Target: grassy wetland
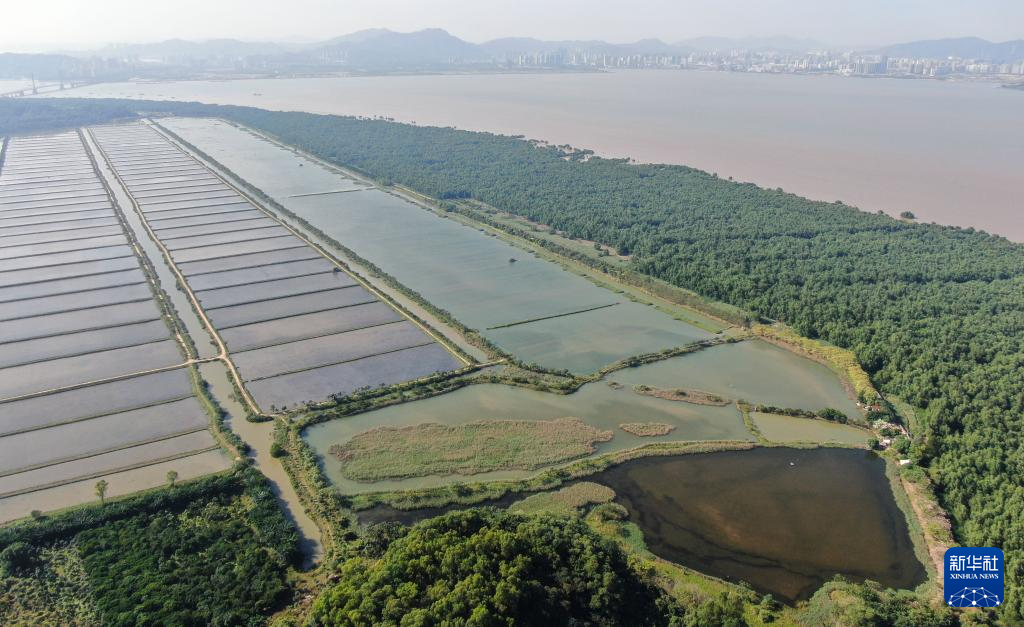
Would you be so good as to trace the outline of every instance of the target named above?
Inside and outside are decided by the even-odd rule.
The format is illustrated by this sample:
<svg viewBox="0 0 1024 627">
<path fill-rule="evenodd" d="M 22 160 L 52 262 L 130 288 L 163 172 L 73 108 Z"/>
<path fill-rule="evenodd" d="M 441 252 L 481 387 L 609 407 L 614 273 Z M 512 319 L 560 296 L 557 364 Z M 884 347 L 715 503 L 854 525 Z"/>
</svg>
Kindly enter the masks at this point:
<svg viewBox="0 0 1024 627">
<path fill-rule="evenodd" d="M 343 444 L 332 445 L 329 453 L 341 462 L 341 475 L 357 481 L 372 481 L 429 475 L 471 475 L 496 470 L 531 470 L 579 458 L 595 452 L 597 443 L 609 441 L 612 437 L 611 431 L 600 431 L 575 418 L 561 418 L 548 421 L 525 421 L 495 420 L 447 426 L 434 423 L 425 423 L 398 428 L 380 427 L 358 434 Z"/>
</svg>

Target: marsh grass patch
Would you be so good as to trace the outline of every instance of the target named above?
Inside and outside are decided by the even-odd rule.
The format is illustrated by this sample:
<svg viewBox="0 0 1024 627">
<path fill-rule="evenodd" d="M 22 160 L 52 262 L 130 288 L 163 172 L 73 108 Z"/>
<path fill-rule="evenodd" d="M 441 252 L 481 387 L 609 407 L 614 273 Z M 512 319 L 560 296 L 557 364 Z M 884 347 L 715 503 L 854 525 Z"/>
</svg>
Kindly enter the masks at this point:
<svg viewBox="0 0 1024 627">
<path fill-rule="evenodd" d="M 436 423 L 427 423 L 402 427 L 380 427 L 359 433 L 345 443 L 332 445 L 328 451 L 342 463 L 342 474 L 349 479 L 359 481 L 373 481 L 432 475 L 470 475 L 497 470 L 531 470 L 587 456 L 597 451 L 596 444 L 612 440 L 613 431 L 594 428 L 578 418 L 569 417 L 543 421 L 509 420 L 481 421 L 449 426 Z"/>
</svg>

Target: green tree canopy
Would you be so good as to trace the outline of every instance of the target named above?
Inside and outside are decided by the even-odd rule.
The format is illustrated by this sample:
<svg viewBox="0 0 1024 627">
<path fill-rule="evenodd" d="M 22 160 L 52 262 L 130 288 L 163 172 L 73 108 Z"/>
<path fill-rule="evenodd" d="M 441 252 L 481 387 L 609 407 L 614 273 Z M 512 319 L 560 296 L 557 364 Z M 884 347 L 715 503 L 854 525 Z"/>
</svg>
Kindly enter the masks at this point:
<svg viewBox="0 0 1024 627">
<path fill-rule="evenodd" d="M 415 525 L 408 534 L 395 540 L 378 561 L 363 557 L 351 558 L 341 566 L 341 582 L 317 599 L 311 621 L 317 625 L 427 625 L 434 624 L 515 625 L 644 625 L 667 624 L 672 604 L 659 589 L 634 572 L 622 550 L 596 534 L 581 520 L 547 516 L 524 516 L 491 509 L 476 509 L 452 513 Z"/>
</svg>

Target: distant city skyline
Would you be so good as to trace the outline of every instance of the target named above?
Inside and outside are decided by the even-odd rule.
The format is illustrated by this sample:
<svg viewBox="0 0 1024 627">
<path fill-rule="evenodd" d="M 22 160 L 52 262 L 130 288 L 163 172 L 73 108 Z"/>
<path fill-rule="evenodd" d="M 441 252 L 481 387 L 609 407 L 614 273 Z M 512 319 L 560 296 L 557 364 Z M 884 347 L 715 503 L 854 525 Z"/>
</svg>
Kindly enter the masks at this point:
<svg viewBox="0 0 1024 627">
<path fill-rule="evenodd" d="M 0 45 L 4 51 L 46 51 L 90 48 L 112 43 L 140 43 L 176 38 L 199 40 L 218 38 L 273 41 L 318 40 L 369 28 L 386 28 L 403 32 L 440 27 L 467 41 L 480 42 L 503 37 L 532 37 L 551 40 L 599 39 L 619 43 L 651 38 L 672 42 L 695 37 L 716 36 L 737 38 L 780 36 L 813 39 L 832 46 L 861 48 L 921 39 L 974 36 L 996 41 L 1024 38 L 1024 4 L 1018 0 L 862 0 L 854 4 L 843 0 L 739 0 L 726 4 L 713 0 L 639 0 L 628 4 L 582 0 L 497 2 L 490 0 L 468 3 L 453 0 L 345 0 L 341 1 L 319 0 L 180 0 L 174 3 L 107 0 L 85 3 L 78 0 L 39 0 L 14 3 L 0 11 L 4 23 Z"/>
</svg>

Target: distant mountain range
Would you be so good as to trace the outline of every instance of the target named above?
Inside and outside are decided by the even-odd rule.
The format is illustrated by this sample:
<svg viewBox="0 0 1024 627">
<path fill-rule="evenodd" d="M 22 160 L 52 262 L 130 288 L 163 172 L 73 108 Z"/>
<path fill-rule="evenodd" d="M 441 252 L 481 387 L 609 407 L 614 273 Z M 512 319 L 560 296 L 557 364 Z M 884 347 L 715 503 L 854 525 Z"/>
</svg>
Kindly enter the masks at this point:
<svg viewBox="0 0 1024 627">
<path fill-rule="evenodd" d="M 120 44 L 108 46 L 88 53 L 103 57 L 131 56 L 145 59 L 196 58 L 243 57 L 280 54 L 301 46 L 290 45 L 268 42 L 247 42 L 234 39 L 215 39 L 196 42 L 180 39 L 172 39 L 159 42 L 140 44 Z"/>
<path fill-rule="evenodd" d="M 732 39 L 719 37 L 704 37 L 669 43 L 656 39 L 646 39 L 630 43 L 613 43 L 597 40 L 561 40 L 551 41 L 525 37 L 501 38 L 477 44 L 460 39 L 441 29 L 428 29 L 407 33 L 394 32 L 387 29 L 368 29 L 318 42 L 301 44 L 268 42 L 246 42 L 229 39 L 222 39 L 194 42 L 177 39 L 154 43 L 113 45 L 87 53 L 103 56 L 130 56 L 142 59 L 207 58 L 266 56 L 290 53 L 317 53 L 344 58 L 351 63 L 359 65 L 429 65 L 457 61 L 470 63 L 500 60 L 511 55 L 567 51 L 614 55 L 685 55 L 693 52 L 744 49 L 751 50 L 772 50 L 800 52 L 827 48 L 824 44 L 810 40 L 781 37 Z"/>
<path fill-rule="evenodd" d="M 460 39 L 441 29 L 428 29 L 407 33 L 401 33 L 384 29 L 369 29 L 314 43 L 245 42 L 226 38 L 195 43 L 178 39 L 155 43 L 109 46 L 93 53 L 101 55 L 130 55 L 142 58 L 168 58 L 188 56 L 199 58 L 266 56 L 301 53 L 326 54 L 359 65 L 427 65 L 456 62 L 470 63 L 492 61 L 519 54 L 552 53 L 560 51 L 618 55 L 684 55 L 692 53 L 736 50 L 805 52 L 838 48 L 818 41 L 781 36 L 744 38 L 702 37 L 668 43 L 658 39 L 646 39 L 630 43 L 613 43 L 597 40 L 571 40 L 553 41 L 524 37 L 501 38 L 477 44 Z M 1024 40 L 996 43 L 975 37 L 966 37 L 908 42 L 884 47 L 872 52 L 897 56 L 937 58 L 955 57 L 999 62 L 1024 59 Z"/>
<path fill-rule="evenodd" d="M 520 37 L 501 38 L 481 43 L 467 42 L 439 28 L 403 33 L 382 29 L 369 29 L 317 42 L 249 42 L 232 39 L 197 41 L 174 39 L 155 43 L 110 45 L 97 50 L 63 55 L 4 55 L 0 60 L 0 77 L 22 77 L 31 74 L 46 78 L 82 73 L 74 71 L 90 58 L 89 72 L 93 78 L 109 78 L 118 73 L 169 74 L 175 66 L 179 74 L 199 69 L 206 70 L 298 71 L 329 66 L 360 70 L 413 70 L 433 68 L 500 64 L 521 55 L 570 54 L 607 55 L 617 57 L 646 56 L 684 56 L 698 52 L 767 51 L 802 53 L 828 50 L 830 46 L 817 41 L 787 37 L 763 37 L 734 39 L 718 37 L 701 37 L 669 43 L 656 39 L 646 39 L 630 43 L 613 43 L 597 40 L 551 41 Z M 903 43 L 863 52 L 890 56 L 941 59 L 952 57 L 1002 63 L 1024 59 L 1024 40 L 996 43 L 973 37 Z"/>
<path fill-rule="evenodd" d="M 878 52 L 897 57 L 932 58 L 942 58 L 953 57 L 1003 63 L 1024 59 L 1024 40 L 1018 40 L 996 43 L 975 37 L 966 37 L 918 41 L 894 45 L 883 48 Z"/>
</svg>

